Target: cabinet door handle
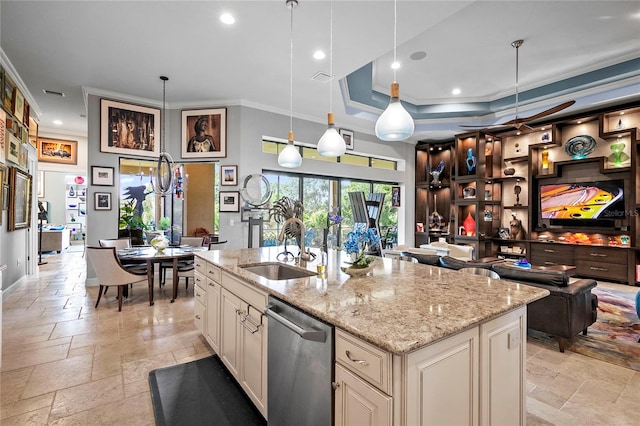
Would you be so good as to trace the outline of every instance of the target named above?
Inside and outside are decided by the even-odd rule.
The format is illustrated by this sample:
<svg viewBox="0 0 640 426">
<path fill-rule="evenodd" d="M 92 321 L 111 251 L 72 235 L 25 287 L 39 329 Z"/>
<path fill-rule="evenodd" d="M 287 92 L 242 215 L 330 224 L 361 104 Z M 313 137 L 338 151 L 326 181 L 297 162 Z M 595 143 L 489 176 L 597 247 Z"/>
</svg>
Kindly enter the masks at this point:
<svg viewBox="0 0 640 426">
<path fill-rule="evenodd" d="M 366 360 L 362 360 L 354 359 L 351 355 L 351 353 L 347 350 L 345 353 L 348 359 L 354 363 L 364 366 L 368 366 L 369 364 Z"/>
<path fill-rule="evenodd" d="M 196 297 L 201 297 L 201 295 L 198 291 L 196 294 Z"/>
<path fill-rule="evenodd" d="M 556 263 L 548 261 L 545 261 L 544 264 L 546 265 L 555 266 L 556 264 Z"/>
<path fill-rule="evenodd" d="M 556 251 L 552 249 L 545 249 L 543 250 L 547 253 L 555 253 Z"/>
<path fill-rule="evenodd" d="M 210 286 L 215 287 L 215 284 L 210 282 L 210 283 L 207 284 Z"/>
<path fill-rule="evenodd" d="M 590 270 L 599 271 L 604 271 L 604 272 L 608 271 L 608 268 L 596 267 L 590 267 Z"/>
<path fill-rule="evenodd" d="M 332 382 L 331 385 L 333 390 L 337 390 L 340 386 L 340 383 L 336 382 Z"/>
<path fill-rule="evenodd" d="M 590 256 L 597 257 L 607 257 L 609 256 L 605 254 L 595 253 L 590 253 Z"/>
<path fill-rule="evenodd" d="M 201 316 L 199 315 L 195 315 L 195 318 L 199 320 L 201 319 Z"/>
<path fill-rule="evenodd" d="M 260 327 L 263 324 L 254 324 L 251 320 L 250 322 L 255 328 L 256 329 L 251 328 L 248 324 L 247 326 L 246 322 L 248 315 L 245 314 L 243 318 L 240 320 L 240 324 L 252 334 L 254 334 L 259 331 Z"/>
</svg>

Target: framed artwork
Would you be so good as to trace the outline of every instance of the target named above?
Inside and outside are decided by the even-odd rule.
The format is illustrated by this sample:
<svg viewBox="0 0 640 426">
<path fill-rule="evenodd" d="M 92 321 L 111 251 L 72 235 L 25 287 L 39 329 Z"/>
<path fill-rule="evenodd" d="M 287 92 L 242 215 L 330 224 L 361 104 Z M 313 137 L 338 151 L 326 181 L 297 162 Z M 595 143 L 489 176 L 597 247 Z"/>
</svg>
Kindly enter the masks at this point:
<svg viewBox="0 0 640 426">
<path fill-rule="evenodd" d="M 35 148 L 37 148 L 37 137 L 39 128 L 39 124 L 38 123 L 33 117 L 29 117 L 29 124 L 28 135 L 29 143 Z"/>
<path fill-rule="evenodd" d="M 118 102 L 105 99 L 101 99 L 100 144 L 100 151 L 102 152 L 158 158 L 160 153 L 160 109 Z"/>
<path fill-rule="evenodd" d="M 58 163 L 74 165 L 77 164 L 77 141 L 66 140 L 47 138 L 37 138 L 37 151 L 38 161 L 53 163 Z"/>
<path fill-rule="evenodd" d="M 92 166 L 92 180 L 91 184 L 95 186 L 114 186 L 114 168 L 112 167 Z"/>
<path fill-rule="evenodd" d="M 6 156 L 5 152 L 6 148 L 5 134 L 6 126 L 5 122 L 6 118 L 6 114 L 2 108 L 0 108 L 0 163 L 6 163 Z"/>
<path fill-rule="evenodd" d="M 20 164 L 21 140 L 14 135 L 7 132 L 9 136 L 9 140 L 4 142 L 6 142 L 6 160 L 10 161 L 16 164 Z"/>
<path fill-rule="evenodd" d="M 13 111 L 13 106 L 14 98 L 16 90 L 16 86 L 13 83 L 5 71 L 4 86 L 4 101 L 3 99 L 5 109 L 9 111 Z"/>
<path fill-rule="evenodd" d="M 13 114 L 17 121 L 22 122 L 24 118 L 24 95 L 17 89 L 15 89 L 15 100 L 14 105 Z"/>
<path fill-rule="evenodd" d="M 347 149 L 352 150 L 354 149 L 354 132 L 350 130 L 340 128 L 339 131 L 340 136 L 342 136 L 345 142 L 346 146 Z"/>
<path fill-rule="evenodd" d="M 45 171 L 38 171 L 38 177 L 36 185 L 37 187 L 37 197 L 39 198 L 43 198 L 45 193 L 44 191 L 45 187 L 44 175 Z"/>
<path fill-rule="evenodd" d="M 393 186 L 392 189 L 391 197 L 391 201 L 392 207 L 401 207 L 401 202 L 400 187 L 398 186 Z"/>
<path fill-rule="evenodd" d="M 4 210 L 8 210 L 9 206 L 9 185 L 4 183 L 3 187 L 2 198 L 2 209 Z"/>
<path fill-rule="evenodd" d="M 234 186 L 238 185 L 238 167 L 235 165 L 230 165 L 226 166 L 221 166 L 220 178 L 221 180 L 220 184 L 223 186 Z"/>
<path fill-rule="evenodd" d="M 94 210 L 111 210 L 112 208 L 111 193 L 103 193 L 96 192 L 94 195 Z"/>
<path fill-rule="evenodd" d="M 219 212 L 240 212 L 239 191 L 219 191 Z"/>
<path fill-rule="evenodd" d="M 182 158 L 219 158 L 226 157 L 226 108 L 217 108 L 219 109 L 187 110 L 182 111 L 182 130 L 181 153 Z"/>
<path fill-rule="evenodd" d="M 20 146 L 19 159 L 19 163 L 18 163 L 20 167 L 26 170 L 28 165 L 28 152 L 27 143 L 21 143 Z"/>
<path fill-rule="evenodd" d="M 30 227 L 31 186 L 32 180 L 31 175 L 15 167 L 11 167 L 9 215 L 8 230 L 11 231 Z"/>
</svg>

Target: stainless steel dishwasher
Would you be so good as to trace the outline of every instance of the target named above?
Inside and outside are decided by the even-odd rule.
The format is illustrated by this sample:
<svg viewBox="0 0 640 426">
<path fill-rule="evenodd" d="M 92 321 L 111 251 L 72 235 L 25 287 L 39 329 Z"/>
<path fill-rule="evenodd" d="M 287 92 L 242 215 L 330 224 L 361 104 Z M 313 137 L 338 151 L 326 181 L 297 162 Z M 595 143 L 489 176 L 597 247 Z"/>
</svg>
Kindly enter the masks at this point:
<svg viewBox="0 0 640 426">
<path fill-rule="evenodd" d="M 265 312 L 269 319 L 268 324 L 268 409 L 269 425 L 279 426 L 288 425 L 294 426 L 331 425 L 333 417 L 333 346 L 334 338 L 333 327 L 278 299 L 270 296 L 269 303 Z"/>
</svg>

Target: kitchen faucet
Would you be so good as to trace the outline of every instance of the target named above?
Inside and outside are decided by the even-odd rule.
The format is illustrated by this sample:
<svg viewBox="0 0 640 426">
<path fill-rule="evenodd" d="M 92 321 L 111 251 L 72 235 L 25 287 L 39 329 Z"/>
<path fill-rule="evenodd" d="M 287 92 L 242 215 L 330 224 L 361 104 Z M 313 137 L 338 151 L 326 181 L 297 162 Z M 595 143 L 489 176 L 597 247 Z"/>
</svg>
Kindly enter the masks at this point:
<svg viewBox="0 0 640 426">
<path fill-rule="evenodd" d="M 311 255 L 309 251 L 305 251 L 305 242 L 304 244 L 305 230 L 304 225 L 302 220 L 295 217 L 286 219 L 284 223 L 278 238 L 279 243 L 285 241 L 285 232 L 288 227 L 293 223 L 298 223 L 300 227 L 300 239 L 299 237 L 300 245 L 300 262 L 305 262 L 311 260 Z"/>
</svg>

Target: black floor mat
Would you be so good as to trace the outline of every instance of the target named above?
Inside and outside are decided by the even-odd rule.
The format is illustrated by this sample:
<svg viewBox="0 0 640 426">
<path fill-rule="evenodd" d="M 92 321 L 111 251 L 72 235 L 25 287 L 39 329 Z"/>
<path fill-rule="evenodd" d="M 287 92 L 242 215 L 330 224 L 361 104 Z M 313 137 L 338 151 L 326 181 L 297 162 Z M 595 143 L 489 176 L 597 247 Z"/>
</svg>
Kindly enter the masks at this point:
<svg viewBox="0 0 640 426">
<path fill-rule="evenodd" d="M 195 361 L 154 370 L 149 373 L 149 382 L 156 425 L 223 425 L 236 426 L 267 425 L 265 421 L 232 377 L 216 355 Z"/>
</svg>

